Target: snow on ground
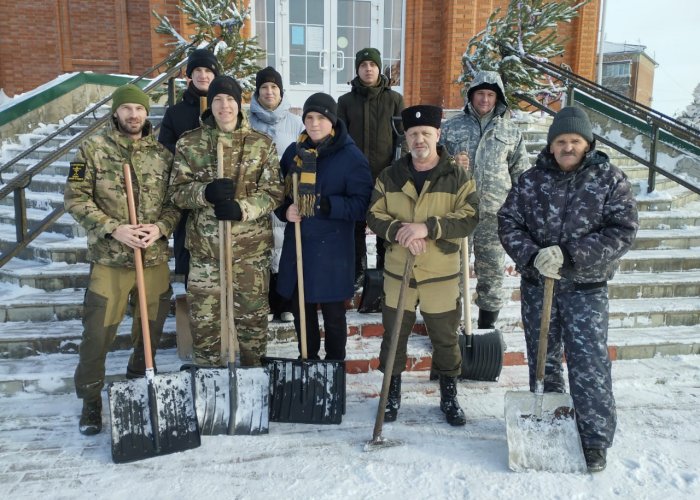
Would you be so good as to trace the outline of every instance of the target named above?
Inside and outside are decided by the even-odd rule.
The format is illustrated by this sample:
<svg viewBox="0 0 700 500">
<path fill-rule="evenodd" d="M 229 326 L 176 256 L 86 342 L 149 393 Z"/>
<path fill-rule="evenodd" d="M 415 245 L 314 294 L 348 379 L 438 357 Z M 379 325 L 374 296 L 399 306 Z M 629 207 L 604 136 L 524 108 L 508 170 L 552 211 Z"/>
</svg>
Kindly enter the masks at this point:
<svg viewBox="0 0 700 500">
<path fill-rule="evenodd" d="M 462 382 L 458 394 L 469 421 L 463 429 L 448 426 L 438 408 L 437 384 L 427 381 L 427 372 L 405 374 L 403 400 L 397 423 L 385 424 L 383 436 L 404 442 L 399 446 L 364 452 L 364 443 L 371 438 L 381 382 L 380 372 L 348 376 L 347 412 L 341 425 L 333 426 L 271 423 L 269 436 L 205 436 L 199 449 L 115 466 L 110 457 L 109 416 L 103 416 L 106 429 L 96 437 L 82 437 L 76 429 L 80 403 L 72 394 L 53 396 L 30 394 L 0 398 L 0 494 L 2 498 L 83 499 L 121 499 L 133 497 L 178 499 L 207 498 L 288 498 L 293 499 L 386 498 L 466 498 L 667 499 L 700 498 L 700 437 L 696 422 L 700 392 L 700 355 L 614 362 L 613 372 L 618 408 L 618 430 L 606 470 L 593 476 L 537 472 L 515 473 L 508 470 L 506 433 L 503 418 L 503 399 L 506 390 L 526 390 L 526 367 L 506 367 L 499 383 Z"/>
</svg>

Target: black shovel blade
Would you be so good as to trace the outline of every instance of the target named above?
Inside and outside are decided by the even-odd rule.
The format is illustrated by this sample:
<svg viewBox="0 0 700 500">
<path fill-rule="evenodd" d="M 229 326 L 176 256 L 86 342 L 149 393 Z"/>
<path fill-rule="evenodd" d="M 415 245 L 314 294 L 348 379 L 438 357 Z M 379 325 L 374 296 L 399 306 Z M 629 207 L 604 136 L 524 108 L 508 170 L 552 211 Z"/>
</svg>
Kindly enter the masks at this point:
<svg viewBox="0 0 700 500">
<path fill-rule="evenodd" d="M 113 382 L 108 389 L 110 410 L 112 450 L 112 458 L 115 463 L 124 463 L 186 450 L 198 447 L 201 443 L 193 401 L 191 376 L 188 372 L 155 375 L 151 381 L 141 379 Z"/>
<path fill-rule="evenodd" d="M 378 313 L 382 312 L 383 287 L 383 269 L 366 269 L 364 274 L 363 289 L 359 304 L 357 309 L 359 313 Z"/>
<path fill-rule="evenodd" d="M 263 363 L 267 365 L 270 378 L 270 420 L 276 422 L 328 424 L 340 424 L 345 410 L 345 364 L 341 361 L 297 360 L 278 358 L 263 358 Z"/>
<path fill-rule="evenodd" d="M 462 356 L 462 366 L 460 378 L 479 381 L 497 381 L 500 376 L 502 370 L 504 357 L 504 343 L 502 333 L 497 329 L 483 333 L 476 332 L 471 335 L 471 346 L 467 345 L 467 337 L 462 330 L 459 333 L 459 343 Z"/>
</svg>

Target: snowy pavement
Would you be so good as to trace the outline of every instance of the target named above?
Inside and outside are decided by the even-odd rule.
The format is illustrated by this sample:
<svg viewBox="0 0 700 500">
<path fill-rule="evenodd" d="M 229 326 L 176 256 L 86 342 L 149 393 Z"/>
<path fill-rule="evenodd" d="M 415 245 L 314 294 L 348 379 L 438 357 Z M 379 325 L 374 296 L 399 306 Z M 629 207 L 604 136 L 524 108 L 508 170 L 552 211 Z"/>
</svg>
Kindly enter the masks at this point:
<svg viewBox="0 0 700 500">
<path fill-rule="evenodd" d="M 72 394 L 49 395 L 23 392 L 11 397 L 0 397 L 0 498 L 85 499 L 122 499 L 137 497 L 157 499 L 228 498 L 353 499 L 551 498 L 584 499 L 598 498 L 671 499 L 700 498 L 700 434 L 697 429 L 697 414 L 700 407 L 700 357 L 691 355 L 613 362 L 614 388 L 618 406 L 618 431 L 606 471 L 591 476 L 536 472 L 516 473 L 508 471 L 503 404 L 505 390 L 525 390 L 527 375 L 525 366 L 506 366 L 498 383 L 460 382 L 458 394 L 468 420 L 467 426 L 455 429 L 446 424 L 438 406 L 437 384 L 428 381 L 426 371 L 405 374 L 402 406 L 396 423 L 384 425 L 384 437 L 402 440 L 403 445 L 364 453 L 363 444 L 371 438 L 382 375 L 378 372 L 348 376 L 347 413 L 339 426 L 325 426 L 271 423 L 269 436 L 204 436 L 201 448 L 123 465 L 111 463 L 108 414 L 103 413 L 104 431 L 96 437 L 82 437 L 76 429 L 80 403 Z"/>
</svg>

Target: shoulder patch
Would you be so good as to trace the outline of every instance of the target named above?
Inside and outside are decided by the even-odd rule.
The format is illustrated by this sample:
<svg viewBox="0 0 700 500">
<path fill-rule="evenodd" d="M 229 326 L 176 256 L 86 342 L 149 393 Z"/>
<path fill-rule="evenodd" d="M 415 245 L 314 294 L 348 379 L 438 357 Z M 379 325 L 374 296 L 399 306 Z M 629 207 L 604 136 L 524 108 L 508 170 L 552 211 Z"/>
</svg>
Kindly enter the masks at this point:
<svg viewBox="0 0 700 500">
<path fill-rule="evenodd" d="M 72 182 L 82 182 L 85 178 L 86 166 L 86 162 L 71 162 L 69 171 L 67 181 Z"/>
</svg>

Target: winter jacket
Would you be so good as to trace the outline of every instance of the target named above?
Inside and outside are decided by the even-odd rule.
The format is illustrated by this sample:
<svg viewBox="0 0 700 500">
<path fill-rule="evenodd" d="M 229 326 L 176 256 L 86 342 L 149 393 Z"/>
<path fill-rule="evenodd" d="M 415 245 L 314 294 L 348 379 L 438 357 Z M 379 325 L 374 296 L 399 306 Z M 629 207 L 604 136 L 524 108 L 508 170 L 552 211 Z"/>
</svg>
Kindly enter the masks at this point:
<svg viewBox="0 0 700 500">
<path fill-rule="evenodd" d="M 396 143 L 396 139 L 392 127 L 392 117 L 401 115 L 404 105 L 402 95 L 390 89 L 389 80 L 382 74 L 378 86 L 368 87 L 362 84 L 358 76 L 351 81 L 351 91 L 342 96 L 338 100 L 338 117 L 345 122 L 350 135 L 368 160 L 374 180 L 383 169 L 390 165 L 393 160 Z"/>
<path fill-rule="evenodd" d="M 564 266 L 561 270 L 562 282 L 587 283 L 603 282 L 612 278 L 619 260 L 630 248 L 634 241 L 638 227 L 636 202 L 626 175 L 619 169 L 610 164 L 608 156 L 593 149 L 587 153 L 581 166 L 576 171 L 564 172 L 559 168 L 553 155 L 545 148 L 538 156 L 535 166 L 521 176 L 498 213 L 499 235 L 502 244 L 524 279 L 537 280 L 540 274 L 533 266 L 534 257 L 541 248 L 559 244 L 566 256 Z"/>
<path fill-rule="evenodd" d="M 113 118 L 112 126 L 107 130 L 86 140 L 81 144 L 73 162 L 66 184 L 64 194 L 65 209 L 87 230 L 88 261 L 108 266 L 134 267 L 134 250 L 112 238 L 111 234 L 119 225 L 130 224 L 123 170 L 123 165 L 127 162 L 130 166 L 138 222 L 142 224 L 156 224 L 163 236 L 143 252 L 144 266 L 152 266 L 165 262 L 169 259 L 168 238 L 180 217 L 180 212 L 172 203 L 167 193 L 171 173 L 172 155 L 151 133 L 152 125 L 147 121 L 141 138 L 135 141 L 117 130 L 116 119 Z"/>
<path fill-rule="evenodd" d="M 160 142 L 174 154 L 177 140 L 186 132 L 194 129 L 200 127 L 200 96 L 192 83 L 184 91 L 181 102 L 167 108 L 162 120 L 159 133 L 158 140 Z"/>
<path fill-rule="evenodd" d="M 317 160 L 316 187 L 318 198 L 327 197 L 330 203 L 330 214 L 322 214 L 317 203 L 315 216 L 304 218 L 301 222 L 303 269 L 305 300 L 310 303 L 336 302 L 345 300 L 353 296 L 354 266 L 354 229 L 356 221 L 364 220 L 372 188 L 372 180 L 367 160 L 351 139 L 343 122 L 339 120 L 334 127 L 335 135 L 320 152 Z M 279 269 L 277 291 L 284 297 L 292 297 L 297 284 L 295 236 L 294 224 L 287 224 Z M 283 174 L 287 176 L 295 162 L 296 144 L 292 144 L 286 150 L 280 162 Z M 291 194 L 275 212 L 280 219 L 286 222 L 286 210 L 292 202 Z"/>
<path fill-rule="evenodd" d="M 179 207 L 192 210 L 187 222 L 186 245 L 193 259 L 219 259 L 219 222 L 215 217 L 213 205 L 206 200 L 204 192 L 207 185 L 217 177 L 216 145 L 219 139 L 224 143 L 224 176 L 235 180 L 237 192 L 241 168 L 245 167 L 242 190 L 236 199 L 242 211 L 242 220 L 231 223 L 234 246 L 234 257 L 270 252 L 272 237 L 269 214 L 281 202 L 283 190 L 278 171 L 278 156 L 271 138 L 250 128 L 243 114 L 239 113 L 238 128 L 232 132 L 220 131 L 216 125 L 210 109 L 202 114 L 202 126 L 183 135 L 177 143 L 171 191 L 174 203 Z"/>
<path fill-rule="evenodd" d="M 250 123 L 252 128 L 268 135 L 273 139 L 279 154 L 283 153 L 289 145 L 296 142 L 304 127 L 301 117 L 290 112 L 290 102 L 284 94 L 282 100 L 275 110 L 269 110 L 259 103 L 255 95 L 251 97 L 250 112 Z M 273 232 L 274 248 L 273 247 L 271 269 L 274 274 L 278 272 L 284 236 L 285 224 L 278 219 L 275 215 L 271 213 L 271 220 Z"/>
<path fill-rule="evenodd" d="M 470 90 L 485 83 L 497 85 L 500 92 L 490 120 L 484 125 L 469 101 L 464 109 L 464 113 L 449 119 L 441 127 L 440 143 L 445 145 L 449 153 L 454 156 L 462 150 L 469 153 L 470 168 L 473 172 L 480 201 L 481 218 L 494 217 L 520 174 L 530 167 L 528 156 L 521 131 L 510 119 L 503 84 L 497 72 L 479 72 L 470 85 Z"/>
<path fill-rule="evenodd" d="M 419 195 L 416 190 L 412 174 L 412 163 L 410 154 L 404 155 L 381 173 L 374 187 L 367 219 L 368 227 L 386 242 L 385 273 L 401 281 L 408 250 L 396 243 L 396 235 L 403 222 L 423 222 L 428 226 L 427 253 L 416 256 L 413 275 L 418 284 L 425 281 L 441 281 L 456 277 L 460 270 L 460 258 L 459 253 L 461 240 L 473 232 L 478 220 L 478 199 L 471 174 L 458 166 L 440 145 L 438 151 L 440 157 L 438 165 L 431 170 Z"/>
</svg>

